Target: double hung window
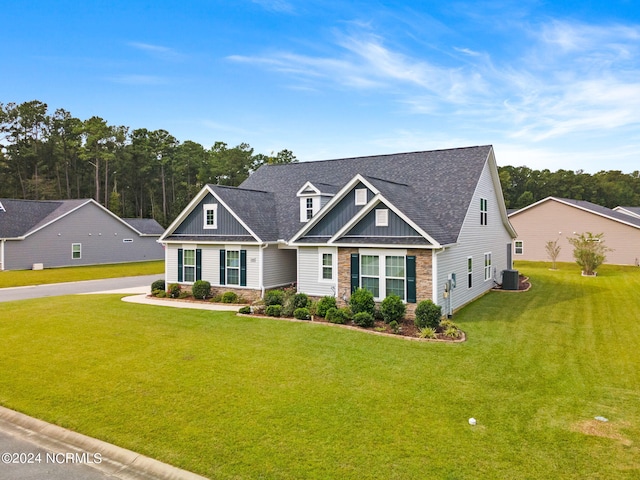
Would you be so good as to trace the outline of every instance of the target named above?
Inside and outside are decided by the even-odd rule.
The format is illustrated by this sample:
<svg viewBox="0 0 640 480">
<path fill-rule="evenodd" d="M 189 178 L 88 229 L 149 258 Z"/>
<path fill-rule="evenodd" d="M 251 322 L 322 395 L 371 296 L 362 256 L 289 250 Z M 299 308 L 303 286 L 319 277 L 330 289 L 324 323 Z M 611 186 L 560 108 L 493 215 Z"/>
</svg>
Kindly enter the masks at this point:
<svg viewBox="0 0 640 480">
<path fill-rule="evenodd" d="M 483 225 L 488 225 L 488 204 L 487 199 L 481 198 L 480 201 L 480 224 Z"/>
<path fill-rule="evenodd" d="M 226 253 L 226 284 L 231 285 L 240 285 L 240 252 L 238 251 L 228 250 Z"/>
<path fill-rule="evenodd" d="M 492 277 L 492 256 L 490 252 L 484 254 L 484 280 L 486 281 L 491 279 Z"/>
<path fill-rule="evenodd" d="M 195 282 L 196 264 L 196 251 L 192 249 L 184 249 L 183 254 L 183 276 L 184 282 Z"/>
<path fill-rule="evenodd" d="M 361 255 L 360 277 L 361 287 L 371 292 L 376 299 L 382 299 L 392 294 L 399 296 L 402 300 L 406 300 L 406 257 L 395 255 Z"/>
</svg>

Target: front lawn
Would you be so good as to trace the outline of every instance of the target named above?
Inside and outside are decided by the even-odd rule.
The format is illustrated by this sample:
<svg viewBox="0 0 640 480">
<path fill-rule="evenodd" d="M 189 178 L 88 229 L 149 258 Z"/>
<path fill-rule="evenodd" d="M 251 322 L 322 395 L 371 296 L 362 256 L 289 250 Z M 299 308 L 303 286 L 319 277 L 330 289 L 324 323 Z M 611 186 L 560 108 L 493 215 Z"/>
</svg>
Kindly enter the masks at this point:
<svg viewBox="0 0 640 480">
<path fill-rule="evenodd" d="M 578 268 L 564 263 L 559 271 L 549 271 L 547 264 L 521 263 L 516 267 L 531 278 L 533 288 L 527 293 L 492 292 L 460 311 L 453 320 L 468 334 L 466 343 L 450 344 L 412 342 L 315 324 L 236 316 L 230 313 L 186 310 L 129 304 L 112 295 L 60 297 L 0 304 L 0 404 L 214 478 L 326 479 L 331 478 L 533 479 L 636 478 L 640 477 L 640 335 L 636 326 L 640 313 L 640 268 L 602 266 L 597 278 L 581 278 Z M 469 417 L 477 418 L 477 426 L 469 426 Z"/>
<path fill-rule="evenodd" d="M 49 268 L 42 270 L 22 270 L 0 271 L 0 288 L 25 286 L 100 279 L 159 274 L 164 273 L 164 261 L 151 261 L 101 265 L 72 267 Z"/>
</svg>

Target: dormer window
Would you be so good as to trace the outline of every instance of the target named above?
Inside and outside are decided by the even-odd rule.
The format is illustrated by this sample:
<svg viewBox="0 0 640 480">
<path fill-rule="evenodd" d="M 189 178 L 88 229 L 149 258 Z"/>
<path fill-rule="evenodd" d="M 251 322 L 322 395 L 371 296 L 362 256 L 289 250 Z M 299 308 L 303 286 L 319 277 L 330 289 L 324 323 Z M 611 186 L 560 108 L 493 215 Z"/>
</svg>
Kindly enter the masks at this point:
<svg viewBox="0 0 640 480">
<path fill-rule="evenodd" d="M 311 219 L 314 213 L 313 204 L 313 198 L 306 198 L 306 209 L 305 207 L 306 213 L 306 218 L 307 220 Z"/>
</svg>

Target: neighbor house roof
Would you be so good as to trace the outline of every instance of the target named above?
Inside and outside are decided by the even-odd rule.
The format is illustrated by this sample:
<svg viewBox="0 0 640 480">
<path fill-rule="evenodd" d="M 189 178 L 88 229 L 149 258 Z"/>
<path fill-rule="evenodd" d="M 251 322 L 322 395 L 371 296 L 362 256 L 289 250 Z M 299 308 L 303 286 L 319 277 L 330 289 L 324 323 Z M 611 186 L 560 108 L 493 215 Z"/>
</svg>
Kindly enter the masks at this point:
<svg viewBox="0 0 640 480">
<path fill-rule="evenodd" d="M 136 218 L 122 218 L 122 220 L 142 235 L 149 236 L 160 236 L 164 232 L 164 228 L 154 219 Z"/>
<path fill-rule="evenodd" d="M 640 218 L 640 207 L 624 206 L 618 206 L 613 209 L 613 210 L 617 212 L 623 213 L 629 215 Z"/>
<path fill-rule="evenodd" d="M 76 200 L 66 200 L 44 201 L 12 199 L 0 199 L 3 208 L 0 209 L 0 238 L 21 238 L 26 236 L 72 211 L 91 200 L 84 199 Z"/>
<path fill-rule="evenodd" d="M 555 197 L 550 196 L 514 212 L 508 215 L 511 217 L 519 214 L 544 202 L 553 201 L 559 202 L 569 206 L 601 216 L 617 222 L 623 223 L 640 229 L 640 217 L 636 217 L 586 201 Z"/>
<path fill-rule="evenodd" d="M 259 206 L 251 215 L 264 221 L 275 216 L 276 220 L 263 240 L 274 240 L 272 234 L 277 233 L 277 239 L 289 240 L 300 230 L 299 199 L 296 194 L 305 183 L 309 182 L 325 192 L 337 192 L 350 182 L 356 175 L 360 175 L 378 190 L 382 196 L 442 245 L 456 242 L 485 163 L 492 154 L 492 146 L 473 147 L 309 162 L 281 165 L 263 165 L 238 187 L 237 191 L 249 190 L 272 194 L 269 201 Z M 239 198 L 234 210 L 239 213 L 256 207 L 248 196 Z"/>
</svg>

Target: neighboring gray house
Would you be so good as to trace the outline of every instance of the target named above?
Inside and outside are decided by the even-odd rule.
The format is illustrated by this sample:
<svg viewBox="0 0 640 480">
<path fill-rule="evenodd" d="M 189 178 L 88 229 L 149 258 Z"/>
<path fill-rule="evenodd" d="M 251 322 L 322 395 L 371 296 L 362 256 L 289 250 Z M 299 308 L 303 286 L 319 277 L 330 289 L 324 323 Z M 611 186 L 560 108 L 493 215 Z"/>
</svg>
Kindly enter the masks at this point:
<svg viewBox="0 0 640 480">
<path fill-rule="evenodd" d="M 122 219 L 91 199 L 41 201 L 9 199 L 0 199 L 0 270 L 12 270 L 38 268 L 40 263 L 44 268 L 67 266 L 114 263 L 164 259 L 164 249 L 157 241 L 164 230 L 154 219 Z"/>
<path fill-rule="evenodd" d="M 219 291 L 234 290 L 249 298 L 258 298 L 268 289 L 296 283 L 298 291 L 314 296 L 332 295 L 345 303 L 355 287 L 368 288 L 378 301 L 393 293 L 399 295 L 412 311 L 417 301 L 430 299 L 446 307 L 458 308 L 481 295 L 501 281 L 501 271 L 511 268 L 512 239 L 517 235 L 508 221 L 492 146 L 477 147 L 278 165 L 263 165 L 238 187 L 206 185 L 159 239 L 166 247 L 166 282 L 188 285 L 199 279 L 207 280 Z M 445 287 L 450 279 L 457 281 L 450 297 L 444 298 Z"/>
<path fill-rule="evenodd" d="M 596 234 L 604 232 L 604 244 L 613 249 L 606 254 L 606 263 L 626 265 L 638 265 L 640 261 L 640 216 L 633 216 L 633 207 L 619 207 L 611 209 L 587 201 L 553 197 L 548 197 L 510 214 L 509 219 L 519 234 L 514 243 L 514 260 L 550 261 L 545 246 L 547 242 L 557 240 L 561 250 L 557 262 L 574 262 L 573 247 L 567 240 L 577 234 L 589 232 Z"/>
<path fill-rule="evenodd" d="M 640 218 L 640 207 L 622 206 L 618 206 L 614 208 L 613 207 L 613 211 L 633 216 L 637 218 Z"/>
</svg>

